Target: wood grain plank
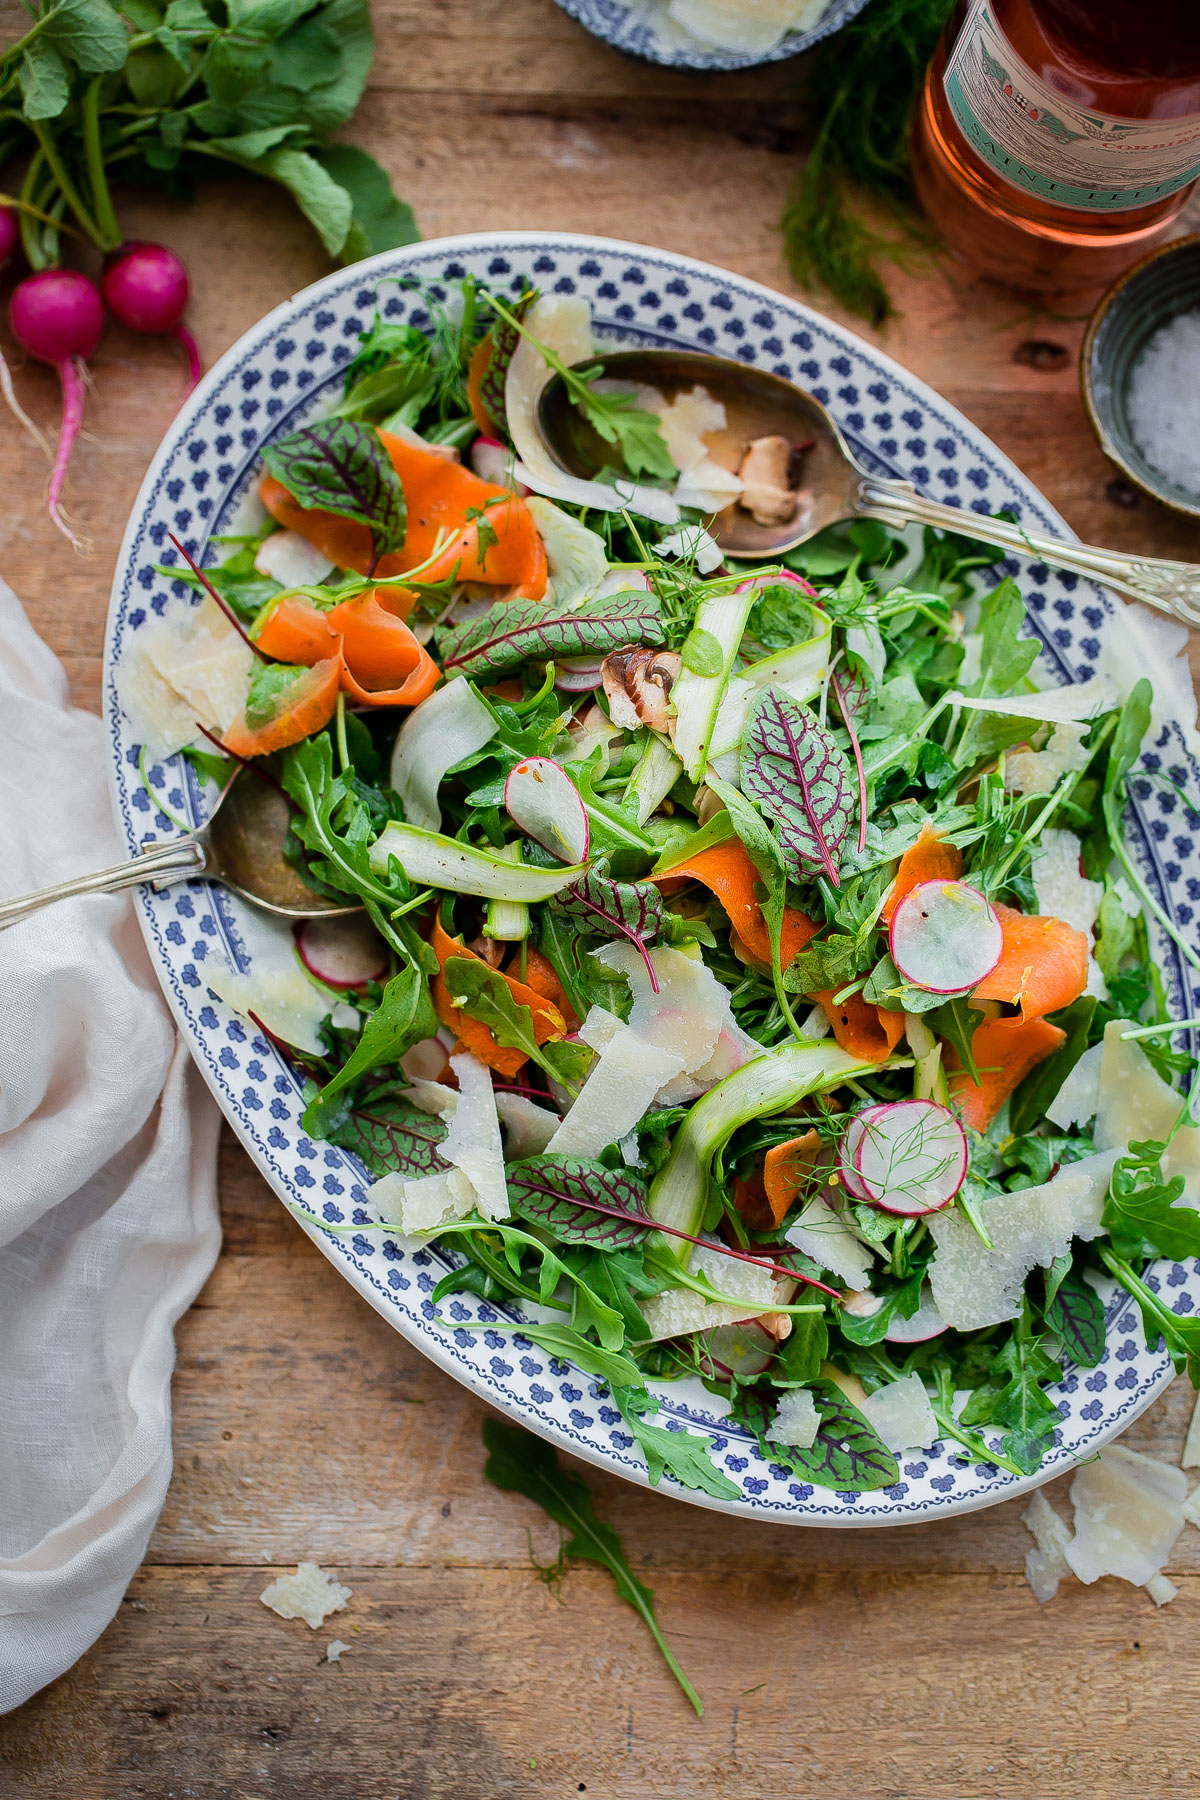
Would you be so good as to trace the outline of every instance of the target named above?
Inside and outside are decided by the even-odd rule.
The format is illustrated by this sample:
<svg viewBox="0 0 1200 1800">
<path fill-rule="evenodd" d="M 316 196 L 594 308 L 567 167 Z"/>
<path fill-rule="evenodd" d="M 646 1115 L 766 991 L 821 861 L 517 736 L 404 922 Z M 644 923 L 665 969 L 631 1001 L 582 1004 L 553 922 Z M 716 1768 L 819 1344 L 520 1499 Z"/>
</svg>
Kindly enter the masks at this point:
<svg viewBox="0 0 1200 1800">
<path fill-rule="evenodd" d="M 1044 1611 L 1013 1576 L 727 1572 L 700 1585 L 689 1572 L 653 1574 L 661 1622 L 707 1706 L 697 1721 L 663 1669 L 639 1623 L 599 1572 L 573 1570 L 556 1596 L 532 1572 L 344 1567 L 337 1572 L 354 1591 L 349 1606 L 318 1631 L 273 1617 L 257 1601 L 270 1569 L 143 1569 L 107 1637 L 75 1670 L 10 1720 L 0 1739 L 0 1777 L 11 1800 L 131 1800 L 181 1794 L 197 1800 L 566 1800 L 747 1800 L 768 1794 L 840 1800 L 1031 1800 L 1119 1800 L 1195 1792 L 1200 1769 L 1191 1696 L 1200 1677 L 1200 1640 L 1193 1626 L 1200 1581 L 1189 1577 L 1178 1600 L 1158 1614 L 1143 1595 L 1132 1608 L 1117 1584 L 1067 1593 Z M 320 1660 L 334 1635 L 350 1643 L 341 1670 Z"/>
</svg>

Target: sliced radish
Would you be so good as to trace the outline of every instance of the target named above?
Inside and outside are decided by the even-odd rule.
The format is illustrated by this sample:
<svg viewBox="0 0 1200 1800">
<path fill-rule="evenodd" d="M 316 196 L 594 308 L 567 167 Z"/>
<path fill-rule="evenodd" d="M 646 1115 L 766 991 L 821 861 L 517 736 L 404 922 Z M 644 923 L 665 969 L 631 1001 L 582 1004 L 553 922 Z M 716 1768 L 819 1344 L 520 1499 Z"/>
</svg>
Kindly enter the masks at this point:
<svg viewBox="0 0 1200 1800">
<path fill-rule="evenodd" d="M 889 929 L 889 950 L 901 978 L 929 992 L 952 995 L 970 992 L 998 963 L 1002 947 L 1002 926 L 988 901 L 977 889 L 957 880 L 933 880 L 914 887 L 897 905 Z"/>
<path fill-rule="evenodd" d="M 931 1287 L 926 1283 L 921 1290 L 919 1306 L 916 1312 L 908 1319 L 895 1314 L 885 1334 L 885 1341 L 903 1344 L 913 1344 L 926 1341 L 941 1334 L 948 1328 L 933 1300 Z"/>
<path fill-rule="evenodd" d="M 515 491 L 520 498 L 529 494 L 530 489 L 515 479 L 513 472 L 515 460 L 512 452 L 498 440 L 487 436 L 480 436 L 475 439 L 471 446 L 469 458 L 473 472 L 482 479 L 496 485 Z"/>
<path fill-rule="evenodd" d="M 961 1125 L 948 1109 L 931 1100 L 914 1100 L 870 1106 L 857 1116 L 863 1128 L 856 1138 L 851 1162 L 869 1203 L 885 1211 L 905 1216 L 917 1216 L 940 1210 L 961 1188 L 968 1166 L 968 1144 Z"/>
<path fill-rule="evenodd" d="M 390 968 L 390 956 L 385 942 L 368 919 L 359 915 L 339 918 L 305 920 L 294 928 L 297 953 L 307 971 L 328 986 L 347 989 L 364 987 L 370 980 L 383 980 Z"/>
<path fill-rule="evenodd" d="M 871 1199 L 863 1186 L 855 1165 L 854 1158 L 865 1128 L 861 1116 L 855 1116 L 846 1127 L 838 1151 L 838 1171 L 845 1189 L 853 1199 L 866 1203 Z"/>
<path fill-rule="evenodd" d="M 752 1319 L 741 1323 L 718 1327 L 708 1332 L 697 1334 L 696 1345 L 702 1372 L 712 1379 L 724 1380 L 732 1377 L 743 1382 L 753 1380 L 767 1368 L 777 1350 L 776 1341 Z"/>
<path fill-rule="evenodd" d="M 508 775 L 505 791 L 505 807 L 517 827 L 565 863 L 579 863 L 586 859 L 589 841 L 588 817 L 578 791 L 562 767 L 550 758 L 536 757 L 520 762 Z"/>
<path fill-rule="evenodd" d="M 556 661 L 554 687 L 561 691 L 575 693 L 593 691 L 601 686 L 603 658 L 579 657 Z"/>
</svg>

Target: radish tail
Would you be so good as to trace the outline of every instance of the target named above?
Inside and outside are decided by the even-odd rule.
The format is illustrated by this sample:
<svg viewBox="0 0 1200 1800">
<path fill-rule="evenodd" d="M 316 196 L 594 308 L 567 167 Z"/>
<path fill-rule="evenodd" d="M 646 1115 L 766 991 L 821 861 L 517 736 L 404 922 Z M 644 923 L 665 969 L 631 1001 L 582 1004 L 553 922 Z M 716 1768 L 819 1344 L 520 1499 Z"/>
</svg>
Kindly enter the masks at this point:
<svg viewBox="0 0 1200 1800">
<path fill-rule="evenodd" d="M 35 422 L 25 413 L 16 395 L 7 361 L 0 354 L 0 392 L 12 413 L 34 441 L 45 456 L 50 459 L 52 453 L 49 442 Z"/>
<path fill-rule="evenodd" d="M 181 345 L 187 354 L 189 366 L 189 379 L 185 397 L 192 392 L 204 373 L 203 365 L 195 339 L 186 326 L 180 323 L 172 334 Z"/>
<path fill-rule="evenodd" d="M 51 520 L 78 553 L 85 554 L 91 547 L 89 541 L 75 535 L 61 510 L 61 496 L 73 447 L 82 423 L 86 386 L 83 360 L 76 355 L 65 359 L 58 365 L 62 385 L 63 403 L 62 425 L 47 497 L 47 508 Z"/>
</svg>

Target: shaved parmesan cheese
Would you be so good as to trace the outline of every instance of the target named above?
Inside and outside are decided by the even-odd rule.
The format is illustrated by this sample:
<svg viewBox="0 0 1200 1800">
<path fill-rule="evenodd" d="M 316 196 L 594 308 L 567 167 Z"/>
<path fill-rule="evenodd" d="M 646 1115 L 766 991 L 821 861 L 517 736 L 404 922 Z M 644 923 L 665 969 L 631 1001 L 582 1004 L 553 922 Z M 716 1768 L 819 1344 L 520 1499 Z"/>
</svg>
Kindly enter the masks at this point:
<svg viewBox="0 0 1200 1800">
<path fill-rule="evenodd" d="M 594 594 L 608 570 L 607 548 L 602 538 L 547 499 L 534 494 L 526 502 L 546 551 L 550 592 L 548 597 L 556 608 L 570 607 Z"/>
<path fill-rule="evenodd" d="M 1043 831 L 1035 844 L 1031 871 L 1040 914 L 1064 920 L 1077 930 L 1090 935 L 1097 918 L 1103 896 L 1103 884 L 1084 878 L 1080 871 L 1080 841 L 1072 831 L 1051 828 Z"/>
<path fill-rule="evenodd" d="M 1180 1590 L 1165 1574 L 1160 1573 L 1153 1576 L 1143 1586 L 1158 1608 L 1176 1598 Z"/>
<path fill-rule="evenodd" d="M 721 1029 L 715 1049 L 708 1061 L 692 1073 L 684 1073 L 667 1084 L 658 1096 L 658 1105 L 681 1104 L 697 1098 L 748 1062 L 764 1053 L 764 1047 L 754 1040 L 731 1019 Z"/>
<path fill-rule="evenodd" d="M 649 1041 L 624 1025 L 606 1042 L 573 1104 L 546 1147 L 550 1154 L 595 1157 L 608 1145 L 627 1135 L 651 1107 L 658 1089 L 682 1070 L 682 1057 Z"/>
<path fill-rule="evenodd" d="M 116 673 L 118 701 L 139 738 L 152 756 L 167 757 L 201 737 L 200 724 L 220 736 L 243 712 L 255 656 L 212 600 L 206 596 L 181 619 L 178 614 L 146 624 L 133 637 Z"/>
<path fill-rule="evenodd" d="M 707 456 L 684 475 L 676 484 L 675 497 L 679 505 L 695 509 L 705 514 L 712 514 L 720 511 L 737 500 L 744 488 L 739 477 L 719 464 L 711 457 Z"/>
<path fill-rule="evenodd" d="M 409 1179 L 393 1172 L 374 1182 L 367 1194 L 383 1221 L 408 1234 L 427 1232 L 476 1210 L 486 1219 L 494 1221 L 510 1217 L 496 1100 L 489 1069 L 472 1054 L 462 1053 L 449 1059 L 451 1068 L 459 1084 L 457 1093 L 434 1082 L 416 1082 L 408 1089 L 414 1103 L 449 1120 L 446 1136 L 438 1146 L 438 1155 L 451 1166 L 447 1171 Z"/>
<path fill-rule="evenodd" d="M 326 1652 L 326 1662 L 340 1664 L 340 1657 L 353 1646 L 339 1639 L 335 1639 L 328 1644 Z"/>
<path fill-rule="evenodd" d="M 1189 1494 L 1182 1508 L 1184 1519 L 1200 1527 L 1200 1485 Z"/>
<path fill-rule="evenodd" d="M 994 1245 L 988 1250 L 965 1215 L 954 1209 L 930 1215 L 927 1224 L 937 1247 L 928 1271 L 934 1300 L 946 1324 L 960 1330 L 977 1330 L 1019 1315 L 1025 1279 L 1035 1266 L 1047 1266 L 1068 1250 L 1074 1236 L 1089 1240 L 1100 1234 L 1102 1210 L 1117 1150 L 1067 1164 L 1046 1184 L 1012 1193 L 988 1195 L 977 1203 L 978 1219 Z"/>
<path fill-rule="evenodd" d="M 1027 1579 L 1039 1603 L 1044 1604 L 1054 1597 L 1062 1579 L 1069 1577 L 1071 1570 L 1064 1553 L 1071 1538 L 1070 1527 L 1050 1505 L 1043 1492 L 1036 1491 L 1021 1517 L 1036 1541 L 1036 1548 L 1026 1553 L 1025 1566 Z"/>
<path fill-rule="evenodd" d="M 406 823 L 431 831 L 438 831 L 442 822 L 437 792 L 443 777 L 453 765 L 473 755 L 492 739 L 499 727 L 492 713 L 463 677 L 455 677 L 412 710 L 396 737 L 389 778 L 403 804 Z"/>
<path fill-rule="evenodd" d="M 505 1139 L 505 1159 L 510 1161 L 540 1154 L 546 1150 L 560 1122 L 558 1115 L 540 1106 L 524 1095 L 496 1092 L 495 1102 Z"/>
<path fill-rule="evenodd" d="M 697 525 L 685 525 L 665 537 L 653 547 L 657 554 L 694 562 L 697 571 L 701 574 L 709 574 L 722 565 L 723 553 L 707 531 Z"/>
<path fill-rule="evenodd" d="M 842 1216 L 834 1212 L 820 1196 L 814 1196 L 804 1207 L 798 1219 L 785 1233 L 786 1240 L 850 1287 L 860 1291 L 869 1286 L 872 1252 Z"/>
<path fill-rule="evenodd" d="M 1035 693 L 998 697 L 969 695 L 956 692 L 949 696 L 950 703 L 970 710 L 985 711 L 1047 723 L 1067 723 L 1089 720 L 1117 705 L 1120 698 L 1116 685 L 1106 675 L 1098 675 L 1086 681 L 1051 687 Z M 973 634 L 963 642 L 974 645 L 976 658 L 980 655 L 979 638 Z M 959 677 L 966 685 L 971 685 L 963 664 Z M 972 677 L 977 677 L 981 670 L 976 665 Z"/>
<path fill-rule="evenodd" d="M 669 403 L 658 397 L 658 404 L 650 403 L 650 409 L 658 414 L 660 430 L 672 459 L 681 474 L 686 474 L 702 463 L 709 454 L 705 438 L 709 434 L 723 431 L 728 423 L 724 405 L 713 398 L 703 386 L 695 386 L 688 391 L 677 394 Z"/>
<path fill-rule="evenodd" d="M 1186 1100 L 1160 1077 L 1137 1041 L 1124 1041 L 1121 1033 L 1134 1028 L 1126 1021 L 1112 1021 L 1105 1029 L 1099 1086 L 1099 1099 L 1094 1136 L 1099 1148 L 1116 1147 L 1123 1151 L 1132 1140 L 1167 1140 Z M 1200 1208 L 1200 1129 L 1188 1124 L 1179 1129 L 1163 1162 L 1168 1177 L 1183 1176 L 1184 1186 L 1179 1204 Z"/>
<path fill-rule="evenodd" d="M 641 1308 L 649 1329 L 649 1341 L 653 1341 L 741 1322 L 787 1304 L 795 1283 L 774 1277 L 768 1269 L 724 1255 L 705 1246 L 697 1246 L 692 1257 L 691 1272 L 702 1275 L 721 1293 L 730 1297 L 728 1301 L 709 1301 L 688 1287 L 669 1289 L 642 1302 Z"/>
<path fill-rule="evenodd" d="M 254 558 L 254 567 L 260 573 L 279 582 L 286 588 L 313 586 L 322 582 L 335 566 L 328 557 L 298 532 L 284 529 L 273 533 L 262 542 Z"/>
<path fill-rule="evenodd" d="M 1142 1587 L 1160 1572 L 1184 1525 L 1183 1504 L 1188 1483 L 1180 1470 L 1116 1444 L 1108 1447 L 1096 1460 L 1081 1467 L 1074 1476 L 1070 1493 L 1075 1510 L 1075 1532 L 1064 1548 L 1064 1557 L 1080 1580 L 1089 1584 L 1104 1575 L 1113 1575 Z"/>
<path fill-rule="evenodd" d="M 280 1617 L 288 1620 L 300 1618 L 312 1629 L 318 1629 L 331 1614 L 344 1608 L 353 1592 L 313 1562 L 300 1562 L 294 1575 L 277 1577 L 260 1595 L 261 1602 Z"/>
<path fill-rule="evenodd" d="M 672 21 L 696 38 L 724 49 L 747 54 L 759 54 L 775 48 L 789 31 L 811 29 L 828 9 L 831 0 L 670 0 L 668 12 Z"/>
<path fill-rule="evenodd" d="M 804 1388 L 784 1392 L 765 1433 L 767 1441 L 778 1442 L 796 1448 L 809 1448 L 815 1441 L 819 1425 L 819 1415 L 811 1390 Z"/>
<path fill-rule="evenodd" d="M 1194 1407 L 1181 1459 L 1181 1466 L 1185 1469 L 1200 1467 L 1200 1397 L 1198 1397 Z"/>
<path fill-rule="evenodd" d="M 536 301 L 524 319 L 525 330 L 509 365 L 505 389 L 505 418 L 517 455 L 515 477 L 536 493 L 570 504 L 610 511 L 629 510 L 667 526 L 677 523 L 680 511 L 674 500 L 659 490 L 623 480 L 611 484 L 581 480 L 556 465 L 545 446 L 537 421 L 537 403 L 551 373 L 538 344 L 556 353 L 568 367 L 593 355 L 590 303 L 580 295 L 544 295 Z"/>
<path fill-rule="evenodd" d="M 895 1453 L 932 1446 L 941 1434 L 920 1375 L 912 1373 L 870 1394 L 860 1405 L 860 1409 L 888 1449 Z"/>
<path fill-rule="evenodd" d="M 598 1004 L 593 1004 L 577 1035 L 583 1043 L 598 1053 L 603 1050 L 624 1027 L 623 1022 L 619 1017 Z"/>
<path fill-rule="evenodd" d="M 238 928 L 248 969 L 243 972 L 215 960 L 204 965 L 204 981 L 224 1002 L 246 1017 L 253 1014 L 272 1035 L 296 1048 L 320 1055 L 325 1049 L 318 1029 L 328 1015 L 343 1029 L 356 1029 L 361 1023 L 357 1009 L 332 998 L 329 990 L 312 979 L 298 959 L 289 923 L 250 907 L 239 916 Z"/>
<path fill-rule="evenodd" d="M 1066 773 L 1082 770 L 1090 758 L 1083 741 L 1088 729 L 1078 723 L 1065 722 L 1057 725 L 1046 748 L 1042 750 L 1017 750 L 1009 752 L 1005 759 L 1005 785 L 1008 790 L 1023 794 L 1049 794 Z"/>
<path fill-rule="evenodd" d="M 1045 1111 L 1047 1118 L 1063 1130 L 1086 1127 L 1095 1116 L 1099 1105 L 1100 1076 L 1104 1045 L 1098 1044 L 1086 1050 L 1065 1079 L 1058 1093 Z"/>
<path fill-rule="evenodd" d="M 681 1069 L 692 1075 L 712 1059 L 722 1031 L 732 1024 L 728 992 L 701 960 L 671 947 L 654 947 L 648 952 L 660 990 L 655 994 L 644 959 L 631 943 L 620 941 L 607 944 L 593 954 L 596 961 L 627 976 L 634 999 L 627 1025 L 638 1037 L 678 1056 Z"/>
</svg>

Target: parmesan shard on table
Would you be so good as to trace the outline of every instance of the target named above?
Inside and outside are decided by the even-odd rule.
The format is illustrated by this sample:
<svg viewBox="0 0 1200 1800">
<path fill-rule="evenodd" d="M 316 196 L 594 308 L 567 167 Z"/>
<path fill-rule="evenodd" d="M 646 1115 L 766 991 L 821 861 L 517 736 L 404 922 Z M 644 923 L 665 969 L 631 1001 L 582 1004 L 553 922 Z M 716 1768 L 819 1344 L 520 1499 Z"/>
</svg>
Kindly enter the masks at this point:
<svg viewBox="0 0 1200 1800">
<path fill-rule="evenodd" d="M 307 1561 L 299 1563 L 294 1574 L 277 1577 L 259 1596 L 262 1603 L 281 1617 L 288 1620 L 299 1618 L 316 1631 L 330 1615 L 345 1608 L 353 1591 L 315 1563 Z"/>
</svg>

